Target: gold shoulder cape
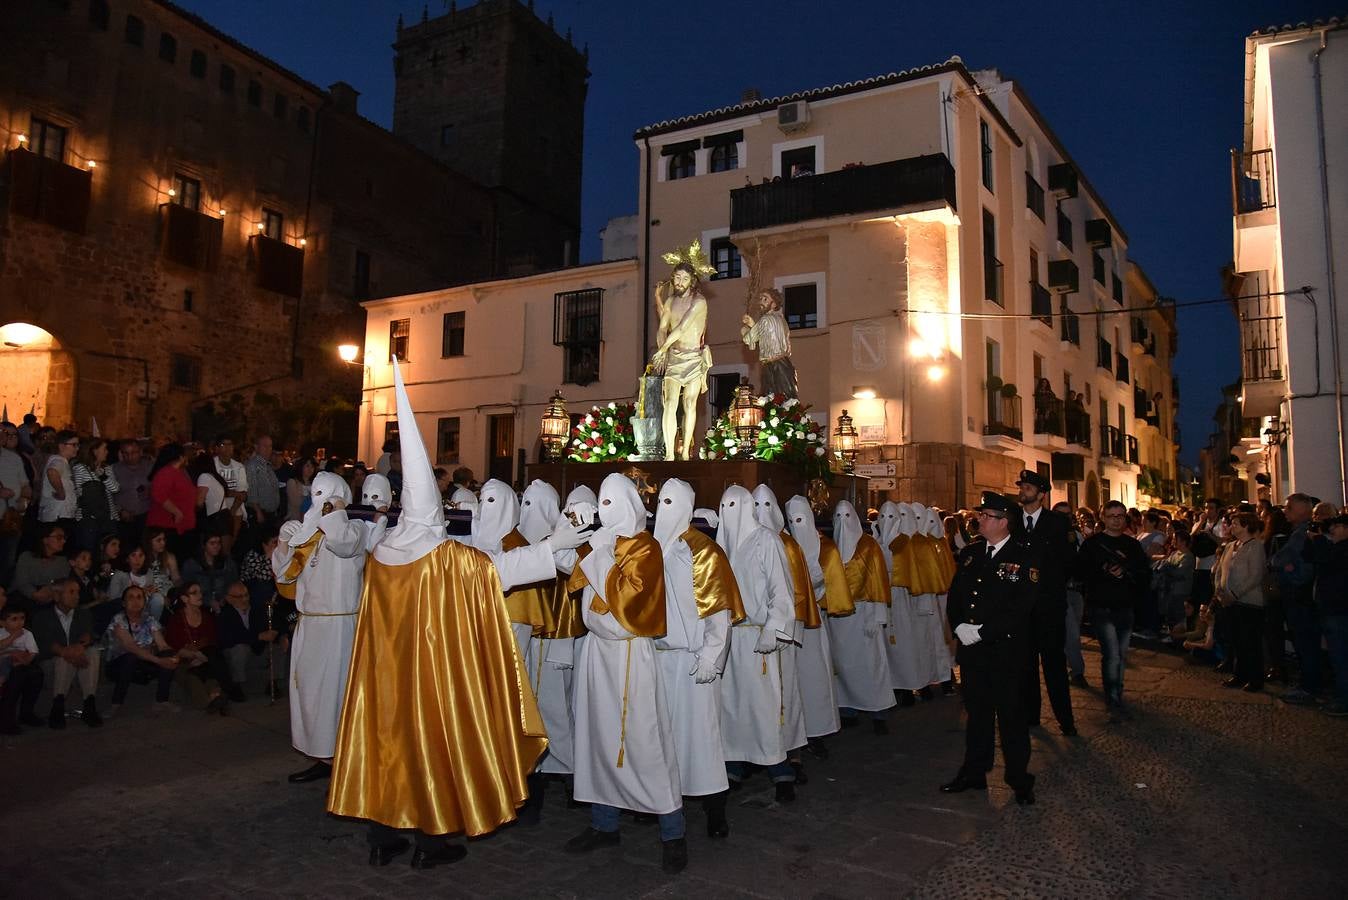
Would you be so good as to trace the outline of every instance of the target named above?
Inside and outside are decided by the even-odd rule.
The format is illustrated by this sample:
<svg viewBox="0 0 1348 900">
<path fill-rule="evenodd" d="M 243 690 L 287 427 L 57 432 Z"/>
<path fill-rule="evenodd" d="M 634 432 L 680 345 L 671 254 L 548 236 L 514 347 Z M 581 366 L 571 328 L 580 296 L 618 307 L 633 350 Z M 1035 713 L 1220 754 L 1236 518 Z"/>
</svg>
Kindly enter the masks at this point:
<svg viewBox="0 0 1348 900">
<path fill-rule="evenodd" d="M 854 601 L 888 603 L 890 598 L 889 579 L 885 578 L 885 566 L 882 552 L 878 544 L 871 536 L 863 534 L 859 539 L 851 560 L 844 564 L 848 586 Z"/>
<path fill-rule="evenodd" d="M 945 537 L 937 538 L 932 538 L 939 577 L 934 593 L 941 594 L 947 593 L 952 582 L 957 567 L 948 541 Z"/>
<path fill-rule="evenodd" d="M 666 634 L 666 618 L 663 557 L 660 545 L 649 532 L 642 531 L 630 538 L 617 538 L 614 547 L 615 563 L 607 575 L 604 600 L 595 594 L 589 609 L 599 614 L 612 613 L 621 626 L 636 637 L 658 638 Z M 578 562 L 567 585 L 570 590 L 578 590 L 590 583 Z"/>
<path fill-rule="evenodd" d="M 915 570 L 914 545 L 911 535 L 899 534 L 890 542 L 889 547 L 892 557 L 892 565 L 890 582 L 892 586 L 912 591 L 918 583 Z"/>
<path fill-rule="evenodd" d="M 526 778 L 547 746 L 543 723 L 516 649 L 495 568 L 485 553 L 448 540 L 421 559 L 403 566 L 386 566 L 373 557 L 368 561 L 328 796 L 330 813 L 369 820 L 397 829 L 418 829 L 428 834 L 465 833 L 470 836 L 488 833 L 513 820 L 527 795 Z"/>
<path fill-rule="evenodd" d="M 505 603 L 511 623 L 531 625 L 533 635 L 538 636 L 554 631 L 556 626 L 552 616 L 553 608 L 557 605 L 553 594 L 557 588 L 557 579 L 554 578 L 516 587 L 505 593 Z M 530 545 L 516 528 L 502 539 L 502 551 L 509 551 Z"/>
<path fill-rule="evenodd" d="M 690 527 L 680 537 L 690 548 L 693 564 L 693 583 L 699 618 L 705 618 L 723 610 L 729 610 L 732 625 L 743 621 L 747 616 L 743 606 L 742 598 L 729 561 L 724 551 L 715 541 L 695 528 Z"/>
<path fill-rule="evenodd" d="M 817 628 L 821 623 L 818 605 L 814 602 L 812 581 L 803 551 L 797 541 L 788 533 L 782 531 L 781 536 L 785 550 L 789 569 L 794 586 L 795 602 L 795 619 L 804 623 L 805 628 Z"/>
<path fill-rule="evenodd" d="M 819 564 L 824 574 L 825 595 L 822 601 L 824 611 L 831 616 L 846 616 L 855 612 L 855 604 L 836 543 L 830 538 L 820 534 Z"/>
</svg>

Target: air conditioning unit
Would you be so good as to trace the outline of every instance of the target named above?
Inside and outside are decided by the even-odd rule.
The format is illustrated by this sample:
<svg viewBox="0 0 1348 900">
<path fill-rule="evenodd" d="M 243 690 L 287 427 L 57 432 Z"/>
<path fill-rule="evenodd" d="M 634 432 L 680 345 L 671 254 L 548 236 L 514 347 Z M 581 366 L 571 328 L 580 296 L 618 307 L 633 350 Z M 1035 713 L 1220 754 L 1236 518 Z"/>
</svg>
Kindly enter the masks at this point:
<svg viewBox="0 0 1348 900">
<path fill-rule="evenodd" d="M 809 104 L 803 100 L 781 105 L 777 109 L 777 126 L 784 134 L 803 130 L 808 126 L 810 119 Z"/>
</svg>

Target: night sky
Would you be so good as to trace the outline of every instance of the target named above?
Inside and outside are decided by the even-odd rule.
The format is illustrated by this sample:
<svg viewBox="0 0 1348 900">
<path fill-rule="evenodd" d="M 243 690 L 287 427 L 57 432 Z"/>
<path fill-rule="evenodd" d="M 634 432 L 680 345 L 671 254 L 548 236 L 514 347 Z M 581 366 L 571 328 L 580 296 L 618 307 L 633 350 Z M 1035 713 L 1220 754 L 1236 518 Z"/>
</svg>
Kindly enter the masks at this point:
<svg viewBox="0 0 1348 900">
<path fill-rule="evenodd" d="M 735 103 L 746 86 L 773 96 L 961 57 L 970 69 L 995 68 L 1021 83 L 1130 236 L 1129 256 L 1143 266 L 1161 293 L 1182 301 L 1220 297 L 1220 268 L 1232 258 L 1229 149 L 1241 143 L 1244 36 L 1257 28 L 1330 16 L 1337 10 L 1309 2 L 1193 2 L 1035 3 L 1018 10 L 1003 2 L 915 3 L 890 0 L 779 0 L 771 3 L 704 0 L 658 3 L 625 0 L 536 0 L 539 16 L 553 15 L 560 34 L 571 28 L 578 47 L 588 43 L 592 73 L 586 113 L 582 261 L 599 259 L 599 231 L 610 217 L 636 212 L 639 167 L 631 133 L 642 125 Z M 361 91 L 360 112 L 384 126 L 390 125 L 393 93 L 392 50 L 397 16 L 418 22 L 424 4 L 395 0 L 177 0 L 180 4 L 321 87 L 342 79 Z M 1237 329 L 1228 306 L 1212 305 L 1180 312 L 1180 351 L 1175 367 L 1181 381 L 1182 460 L 1193 463 L 1207 436 L 1221 387 L 1239 376 Z M 430 2 L 430 15 L 442 14 L 448 3 Z"/>
</svg>

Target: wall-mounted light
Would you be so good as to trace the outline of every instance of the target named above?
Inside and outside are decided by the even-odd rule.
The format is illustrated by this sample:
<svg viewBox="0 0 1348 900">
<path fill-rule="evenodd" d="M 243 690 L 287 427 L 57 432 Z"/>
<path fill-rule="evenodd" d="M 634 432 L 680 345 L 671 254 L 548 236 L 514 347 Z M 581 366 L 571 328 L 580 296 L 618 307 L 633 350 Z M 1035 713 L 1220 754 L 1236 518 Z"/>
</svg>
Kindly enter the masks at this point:
<svg viewBox="0 0 1348 900">
<path fill-rule="evenodd" d="M 227 215 L 227 210 L 221 207 L 218 211 L 219 215 L 223 218 Z"/>
<path fill-rule="evenodd" d="M 354 363 L 358 355 L 359 351 L 358 345 L 350 343 L 338 345 L 339 356 L 346 364 Z"/>
<path fill-rule="evenodd" d="M 172 198 L 176 197 L 176 190 L 173 188 L 169 188 L 167 192 L 168 197 Z"/>
<path fill-rule="evenodd" d="M 20 133 L 17 137 L 18 144 L 22 147 L 26 145 L 28 141 L 28 136 L 24 133 Z"/>
<path fill-rule="evenodd" d="M 265 222 L 256 222 L 257 231 L 260 233 L 265 230 Z"/>
<path fill-rule="evenodd" d="M 90 170 L 94 170 L 97 166 L 96 160 L 90 159 L 86 161 L 86 167 Z"/>
<path fill-rule="evenodd" d="M 876 388 L 872 385 L 854 385 L 852 391 L 852 397 L 856 399 L 871 400 L 876 398 L 877 394 Z"/>
<path fill-rule="evenodd" d="M 941 365 L 932 365 L 927 368 L 926 373 L 928 380 L 934 382 L 942 380 L 946 373 L 946 368 Z"/>
<path fill-rule="evenodd" d="M 307 246 L 307 239 L 303 238 L 299 238 L 298 245 L 303 248 Z"/>
</svg>

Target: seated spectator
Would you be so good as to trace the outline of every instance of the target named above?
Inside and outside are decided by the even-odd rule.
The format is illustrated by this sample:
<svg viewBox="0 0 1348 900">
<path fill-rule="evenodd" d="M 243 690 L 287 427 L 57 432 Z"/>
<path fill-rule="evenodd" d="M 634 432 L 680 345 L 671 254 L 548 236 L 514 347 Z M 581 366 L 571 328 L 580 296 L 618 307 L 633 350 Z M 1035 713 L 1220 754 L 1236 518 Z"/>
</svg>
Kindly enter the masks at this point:
<svg viewBox="0 0 1348 900">
<path fill-rule="evenodd" d="M 62 554 L 67 540 L 65 530 L 60 524 L 50 524 L 43 527 L 37 549 L 20 554 L 15 566 L 14 576 L 9 586 L 11 601 L 29 608 L 50 603 L 55 599 L 52 584 L 70 575 L 69 560 Z"/>
<path fill-rule="evenodd" d="M 240 579 L 246 586 L 250 594 L 254 606 L 259 606 L 271 601 L 275 592 L 275 578 L 271 563 L 271 557 L 278 543 L 278 534 L 275 528 L 265 530 L 260 537 L 259 545 L 249 551 L 244 557 L 240 570 Z"/>
<path fill-rule="evenodd" d="M 95 590 L 101 599 L 109 599 L 108 591 L 111 579 L 115 569 L 115 562 L 121 554 L 122 540 L 118 535 L 108 535 L 101 541 L 96 559 L 96 567 L 92 575 Z"/>
<path fill-rule="evenodd" d="M 1215 657 L 1216 644 L 1215 633 L 1215 617 L 1212 604 L 1204 604 L 1196 614 L 1192 627 L 1185 625 L 1176 625 L 1171 633 L 1175 643 L 1179 644 L 1184 650 L 1192 652 L 1195 657 L 1206 661 Z M 1192 603 L 1186 603 L 1186 608 L 1192 609 Z"/>
<path fill-rule="evenodd" d="M 226 604 L 219 618 L 219 643 L 228 661 L 230 678 L 234 688 L 230 692 L 230 699 L 236 702 L 244 700 L 246 696 L 243 689 L 247 682 L 247 664 L 250 656 L 260 656 L 279 636 L 278 630 L 268 624 L 265 606 L 255 607 L 251 600 L 249 589 L 240 581 L 229 586 L 226 595 Z"/>
<path fill-rule="evenodd" d="M 87 608 L 92 607 L 99 602 L 91 572 L 93 561 L 92 551 L 85 549 L 80 549 L 68 557 L 71 570 L 71 577 L 75 578 L 80 586 L 80 597 L 79 606 Z"/>
<path fill-rule="evenodd" d="M 34 614 L 32 630 L 39 648 L 39 663 L 51 662 L 53 699 L 48 719 L 50 728 L 61 729 L 65 727 L 66 695 L 78 675 L 82 700 L 81 718 L 88 727 L 99 727 L 102 723 L 95 699 L 100 669 L 99 650 L 94 646 L 93 615 L 91 609 L 81 607 L 81 584 L 75 575 L 58 584 L 58 592 L 54 603 L 40 609 Z"/>
<path fill-rule="evenodd" d="M 216 617 L 204 607 L 201 586 L 188 580 L 180 588 L 181 603 L 169 620 L 164 630 L 166 643 L 175 651 L 179 661 L 176 678 L 183 683 L 186 693 L 208 713 L 226 714 L 228 703 L 226 692 L 233 693 L 227 663 L 219 645 Z"/>
<path fill-rule="evenodd" d="M 183 583 L 194 582 L 200 585 L 204 601 L 212 612 L 218 612 L 223 605 L 228 586 L 239 579 L 237 566 L 224 550 L 222 535 L 205 533 L 202 537 L 198 555 L 184 563 L 182 570 Z"/>
<path fill-rule="evenodd" d="M 148 606 L 148 614 L 158 622 L 161 618 L 166 597 L 158 591 L 148 565 L 144 550 L 138 546 L 131 546 L 118 561 L 109 585 L 109 594 L 113 597 L 122 597 L 128 587 L 133 585 L 144 589 Z"/>
<path fill-rule="evenodd" d="M 142 545 L 149 567 L 155 590 L 165 596 L 171 588 L 181 583 L 182 579 L 176 555 L 168 549 L 168 534 L 163 528 L 148 528 L 145 533 Z"/>
<path fill-rule="evenodd" d="M 170 694 L 179 660 L 165 640 L 158 620 L 148 614 L 145 589 L 137 585 L 129 585 L 122 596 L 123 610 L 114 617 L 110 626 L 106 659 L 108 672 L 115 684 L 108 718 L 116 715 L 123 705 L 131 683 L 137 676 L 157 682 L 155 712 L 177 712 L 181 708 L 170 701 Z"/>
<path fill-rule="evenodd" d="M 36 663 L 38 647 L 32 633 L 25 627 L 26 613 L 22 608 L 10 606 L 0 616 L 0 663 L 0 734 L 12 735 L 21 733 L 20 725 L 39 727 L 45 723 L 34 714 L 34 705 L 41 690 L 43 679 L 42 671 Z"/>
</svg>

